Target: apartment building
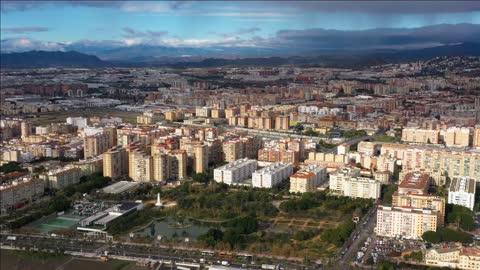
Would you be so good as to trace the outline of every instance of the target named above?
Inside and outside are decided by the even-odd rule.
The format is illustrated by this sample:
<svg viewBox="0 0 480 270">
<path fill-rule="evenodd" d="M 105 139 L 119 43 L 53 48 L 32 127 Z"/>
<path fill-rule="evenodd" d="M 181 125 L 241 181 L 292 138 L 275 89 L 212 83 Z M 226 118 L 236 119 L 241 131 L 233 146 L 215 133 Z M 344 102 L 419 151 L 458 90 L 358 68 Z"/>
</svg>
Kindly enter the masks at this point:
<svg viewBox="0 0 480 270">
<path fill-rule="evenodd" d="M 349 159 L 347 155 L 339 155 L 330 153 L 316 152 L 310 152 L 308 155 L 308 159 L 304 161 L 305 164 L 310 165 L 316 165 L 323 166 L 329 168 L 339 168 L 343 167 L 347 164 L 348 164 Z"/>
<path fill-rule="evenodd" d="M 282 182 L 287 179 L 292 175 L 293 171 L 293 167 L 292 163 L 287 163 L 277 162 L 256 171 L 252 175 L 252 186 L 262 188 L 271 188 L 278 185 Z"/>
<path fill-rule="evenodd" d="M 448 203 L 451 204 L 460 205 L 468 208 L 473 211 L 473 209 L 475 202 L 475 187 L 476 183 L 475 180 L 468 177 L 457 177 L 452 179 L 449 189 L 448 196 Z"/>
<path fill-rule="evenodd" d="M 31 135 L 32 135 L 32 129 L 33 127 L 31 122 L 27 121 L 22 121 L 20 127 L 21 131 L 21 135 L 22 139 Z"/>
<path fill-rule="evenodd" d="M 129 172 L 129 176 L 133 181 L 142 182 L 149 182 L 153 180 L 153 170 L 152 157 L 144 152 L 139 150 L 135 150 L 129 153 L 129 166 L 130 170 Z"/>
<path fill-rule="evenodd" d="M 439 217 L 439 212 L 428 209 L 424 209 L 407 207 L 378 206 L 377 211 L 377 225 L 375 228 L 375 233 L 380 236 L 391 237 L 399 237 L 407 239 L 420 239 L 424 232 L 429 231 L 436 231 L 437 229 Z"/>
<path fill-rule="evenodd" d="M 473 147 L 478 147 L 476 148 L 480 147 L 480 125 L 476 125 L 474 129 L 473 142 Z"/>
<path fill-rule="evenodd" d="M 87 136 L 85 136 L 84 141 L 84 157 L 86 158 L 90 158 L 95 157 L 104 153 L 110 146 L 108 142 L 109 142 L 107 135 L 103 133 L 98 133 L 93 135 Z"/>
<path fill-rule="evenodd" d="M 206 172 L 208 168 L 209 158 L 209 148 L 207 145 L 203 144 L 198 144 L 194 146 L 194 172 L 197 173 L 204 173 Z"/>
<path fill-rule="evenodd" d="M 181 150 L 175 150 L 171 151 L 167 151 L 153 155 L 153 181 L 158 182 L 164 182 L 168 180 L 182 180 L 186 179 L 187 175 L 187 155 L 185 151 Z"/>
<path fill-rule="evenodd" d="M 406 174 L 401 182 L 397 191 L 392 195 L 392 205 L 396 207 L 409 207 L 419 209 L 429 209 L 438 212 L 438 224 L 443 226 L 445 218 L 445 198 L 428 193 L 428 189 L 431 181 L 430 176 L 427 174 L 416 172 L 411 172 Z"/>
<path fill-rule="evenodd" d="M 289 193 L 297 193 L 314 192 L 322 183 L 326 182 L 327 175 L 326 168 L 321 166 L 315 165 L 311 165 L 305 167 L 298 171 L 290 177 L 290 188 Z"/>
<path fill-rule="evenodd" d="M 258 149 L 260 148 L 261 142 L 256 138 L 251 136 L 243 137 L 226 141 L 223 143 L 224 161 L 231 162 L 245 157 L 251 159 L 256 158 Z"/>
<path fill-rule="evenodd" d="M 299 152 L 297 152 L 293 150 L 288 149 L 270 148 L 263 148 L 259 150 L 258 151 L 258 161 L 271 162 L 278 162 L 291 163 L 295 165 L 299 164 Z"/>
<path fill-rule="evenodd" d="M 48 183 L 48 187 L 51 188 L 60 190 L 65 188 L 71 185 L 79 183 L 80 179 L 83 175 L 80 168 L 73 167 L 72 165 L 68 165 L 68 166 L 58 169 L 50 171 L 45 175 L 39 177 L 46 179 L 47 183 Z"/>
<path fill-rule="evenodd" d="M 416 146 L 386 143 L 381 146 L 381 155 L 385 154 L 402 160 L 402 167 L 406 170 L 433 170 L 444 171 L 449 177 L 466 176 L 476 179 L 480 179 L 480 152 L 471 150 L 461 150 L 428 146 Z"/>
<path fill-rule="evenodd" d="M 110 177 L 113 179 L 117 178 L 128 173 L 128 155 L 126 149 L 120 146 L 115 146 L 110 149 L 103 154 L 103 175 L 106 177 Z"/>
<path fill-rule="evenodd" d="M 470 128 L 464 127 L 451 127 L 446 130 L 445 129 L 444 137 L 444 141 L 446 146 L 449 147 L 466 147 L 470 145 L 471 139 L 471 134 L 472 132 Z"/>
<path fill-rule="evenodd" d="M 24 177 L 12 181 L 8 183 L 0 184 L 0 213 L 5 214 L 18 208 L 23 206 L 25 204 L 30 203 L 38 199 L 43 195 L 45 188 L 45 181 L 41 179 L 30 178 L 28 177 Z"/>
<path fill-rule="evenodd" d="M 197 117 L 201 117 L 210 118 L 211 116 L 212 108 L 210 107 L 197 107 L 195 111 Z"/>
<path fill-rule="evenodd" d="M 214 180 L 217 182 L 228 184 L 228 185 L 237 184 L 252 177 L 252 174 L 256 171 L 257 167 L 257 162 L 258 161 L 246 158 L 244 158 L 229 163 L 214 170 Z"/>
<path fill-rule="evenodd" d="M 425 251 L 425 264 L 436 267 L 447 267 L 452 269 L 475 270 L 480 269 L 480 249 L 477 247 L 456 247 L 452 248 L 447 248 L 429 249 Z"/>
<path fill-rule="evenodd" d="M 381 148 L 381 144 L 374 142 L 372 142 L 362 141 L 358 143 L 357 150 L 358 153 L 363 154 L 370 156 L 374 156 L 378 154 L 379 153 Z"/>
<path fill-rule="evenodd" d="M 182 111 L 170 110 L 172 111 L 165 112 L 165 119 L 168 121 L 180 121 L 184 119 L 184 113 Z"/>
<path fill-rule="evenodd" d="M 290 127 L 290 117 L 287 115 L 280 115 L 275 118 L 275 129 L 278 130 L 288 130 Z"/>
<path fill-rule="evenodd" d="M 441 131 L 429 129 L 420 129 L 416 127 L 407 127 L 409 128 L 404 128 L 402 131 L 402 141 L 407 142 L 420 143 L 424 143 L 439 144 L 440 132 Z"/>
<path fill-rule="evenodd" d="M 334 173 L 330 173 L 329 187 L 332 194 L 343 196 L 358 198 L 365 198 L 378 199 L 381 194 L 381 183 L 373 179 L 360 176 L 360 169 L 356 168 L 348 167 L 338 168 Z"/>
</svg>

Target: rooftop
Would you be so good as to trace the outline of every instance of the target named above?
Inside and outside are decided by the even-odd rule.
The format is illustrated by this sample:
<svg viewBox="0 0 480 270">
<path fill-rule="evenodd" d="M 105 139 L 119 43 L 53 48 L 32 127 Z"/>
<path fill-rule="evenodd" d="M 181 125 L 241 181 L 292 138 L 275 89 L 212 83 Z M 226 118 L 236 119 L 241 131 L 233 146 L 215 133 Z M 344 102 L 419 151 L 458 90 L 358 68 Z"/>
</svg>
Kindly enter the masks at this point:
<svg viewBox="0 0 480 270">
<path fill-rule="evenodd" d="M 475 192 L 475 187 L 476 183 L 474 179 L 467 177 L 456 177 L 458 178 L 453 178 L 449 190 L 449 192 L 461 192 L 474 194 Z"/>
<path fill-rule="evenodd" d="M 415 172 L 411 172 L 406 174 L 404 178 L 399 185 L 399 188 L 406 189 L 415 189 L 423 192 L 424 191 L 429 188 L 428 187 L 430 182 L 430 175 L 423 173 Z"/>
</svg>

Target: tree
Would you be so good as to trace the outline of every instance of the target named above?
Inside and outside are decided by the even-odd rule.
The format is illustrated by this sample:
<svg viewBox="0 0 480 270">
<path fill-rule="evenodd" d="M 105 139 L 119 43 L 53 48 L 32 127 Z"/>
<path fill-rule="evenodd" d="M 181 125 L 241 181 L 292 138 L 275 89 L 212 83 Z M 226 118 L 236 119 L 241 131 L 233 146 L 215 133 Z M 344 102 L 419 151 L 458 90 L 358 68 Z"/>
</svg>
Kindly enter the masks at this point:
<svg viewBox="0 0 480 270">
<path fill-rule="evenodd" d="M 398 185 L 383 185 L 382 188 L 382 199 L 384 204 L 392 204 L 392 200 L 393 194 L 398 188 Z"/>
<path fill-rule="evenodd" d="M 441 239 L 440 235 L 433 231 L 427 231 L 423 233 L 422 238 L 423 240 L 428 242 L 431 243 L 440 243 L 441 241 Z"/>
<path fill-rule="evenodd" d="M 5 164 L 1 166 L 0 167 L 0 172 L 2 172 L 5 174 L 7 174 L 13 172 L 25 172 L 29 170 L 23 168 L 18 164 L 20 163 L 14 162 L 10 162 Z"/>
<path fill-rule="evenodd" d="M 448 228 L 439 228 L 436 232 L 430 231 L 425 232 L 422 236 L 423 239 L 428 242 L 433 243 L 451 242 L 472 243 L 473 241 L 473 235 L 472 235 L 468 233 Z"/>
<path fill-rule="evenodd" d="M 408 260 L 419 261 L 423 261 L 423 253 L 420 251 L 416 252 L 411 252 L 411 253 L 404 256 L 404 259 Z"/>
<path fill-rule="evenodd" d="M 467 231 L 471 231 L 476 229 L 476 225 L 474 219 L 474 215 L 472 211 L 464 206 L 448 204 L 446 208 L 447 218 L 447 223 L 452 224 L 462 229 Z"/>
<path fill-rule="evenodd" d="M 50 208 L 56 212 L 59 212 L 67 210 L 70 207 L 71 201 L 65 197 L 66 196 L 62 194 L 60 195 L 55 196 L 50 206 Z"/>
<path fill-rule="evenodd" d="M 395 270 L 395 269 L 394 265 L 388 262 L 384 261 L 385 262 L 381 262 L 378 266 L 377 269 L 380 270 Z"/>
</svg>

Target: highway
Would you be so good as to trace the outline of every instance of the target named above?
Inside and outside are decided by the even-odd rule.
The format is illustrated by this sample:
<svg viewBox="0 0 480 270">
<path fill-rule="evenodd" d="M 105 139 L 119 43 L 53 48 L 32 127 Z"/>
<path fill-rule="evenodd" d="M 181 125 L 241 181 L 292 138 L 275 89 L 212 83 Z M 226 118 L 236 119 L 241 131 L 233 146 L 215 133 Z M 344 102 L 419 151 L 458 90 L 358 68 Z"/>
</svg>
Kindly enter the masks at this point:
<svg viewBox="0 0 480 270">
<path fill-rule="evenodd" d="M 231 266 L 248 269 L 261 269 L 261 265 L 246 260 L 242 263 L 233 263 L 231 260 L 236 258 L 229 258 L 213 257 L 206 255 L 205 256 L 198 250 L 184 248 L 182 249 L 175 247 L 170 248 L 144 244 L 124 243 L 108 243 L 104 241 L 96 240 L 91 240 L 71 239 L 55 237 L 32 235 L 7 234 L 3 233 L 0 236 L 0 247 L 9 248 L 20 248 L 38 250 L 52 252 L 63 252 L 81 254 L 87 254 L 100 256 L 106 253 L 111 256 L 117 256 L 140 260 L 144 259 L 171 261 L 185 263 L 199 263 L 202 258 L 206 264 L 215 265 L 221 265 L 221 261 L 228 261 Z M 299 265 L 299 261 L 280 260 L 288 265 Z M 14 235 L 17 239 L 8 241 L 7 237 Z M 294 269 L 303 269 L 303 267 L 296 268 Z"/>
</svg>

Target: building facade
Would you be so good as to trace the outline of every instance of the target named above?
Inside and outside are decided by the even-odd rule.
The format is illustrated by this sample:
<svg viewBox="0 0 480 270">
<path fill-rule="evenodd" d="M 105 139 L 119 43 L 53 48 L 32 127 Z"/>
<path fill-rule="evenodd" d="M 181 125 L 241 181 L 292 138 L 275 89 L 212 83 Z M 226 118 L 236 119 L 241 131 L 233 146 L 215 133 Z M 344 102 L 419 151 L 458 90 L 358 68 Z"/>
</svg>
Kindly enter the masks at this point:
<svg viewBox="0 0 480 270">
<path fill-rule="evenodd" d="M 326 168 L 321 166 L 315 165 L 311 165 L 306 167 L 305 167 L 294 174 L 290 177 L 290 193 L 297 193 L 314 192 L 322 183 L 326 182 L 327 175 Z"/>
</svg>

